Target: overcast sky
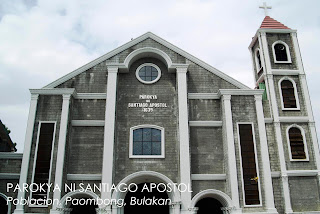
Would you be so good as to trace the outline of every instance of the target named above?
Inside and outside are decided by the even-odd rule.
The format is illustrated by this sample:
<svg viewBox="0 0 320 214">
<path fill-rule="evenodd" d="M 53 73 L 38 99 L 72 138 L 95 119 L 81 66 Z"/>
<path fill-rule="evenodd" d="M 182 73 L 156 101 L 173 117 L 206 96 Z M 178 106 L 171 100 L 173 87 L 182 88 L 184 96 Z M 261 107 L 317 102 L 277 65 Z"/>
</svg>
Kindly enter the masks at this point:
<svg viewBox="0 0 320 214">
<path fill-rule="evenodd" d="M 248 49 L 251 39 L 260 25 L 264 17 L 264 11 L 258 8 L 264 0 L 241 1 L 237 0 L 156 0 L 113 1 L 99 0 L 82 1 L 76 0 L 57 0 L 51 1 L 37 0 L 0 0 L 0 118 L 12 131 L 10 135 L 13 141 L 17 143 L 18 152 L 22 152 L 30 100 L 29 88 L 40 88 L 102 55 L 143 34 L 150 31 L 233 77 L 253 88 L 254 84 L 252 70 L 252 64 Z M 320 75 L 320 39 L 320 0 L 266 0 L 267 4 L 274 8 L 268 12 L 270 16 L 291 28 L 298 30 L 298 36 L 315 116 L 318 134 L 320 130 L 320 89 L 319 85 Z"/>
</svg>

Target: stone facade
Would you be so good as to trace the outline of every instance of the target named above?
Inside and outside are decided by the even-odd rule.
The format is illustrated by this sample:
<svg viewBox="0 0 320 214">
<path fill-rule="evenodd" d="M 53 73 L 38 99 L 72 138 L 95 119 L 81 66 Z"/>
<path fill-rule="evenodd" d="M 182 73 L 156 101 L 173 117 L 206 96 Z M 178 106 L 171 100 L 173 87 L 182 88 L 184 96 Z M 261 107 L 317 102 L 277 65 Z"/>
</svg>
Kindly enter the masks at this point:
<svg viewBox="0 0 320 214">
<path fill-rule="evenodd" d="M 295 31 L 290 30 L 265 32 L 260 30 L 253 39 L 250 49 L 253 58 L 254 72 L 257 84 L 262 81 L 266 84 L 267 99 L 262 100 L 263 90 L 251 89 L 224 74 L 151 33 L 147 33 L 119 48 L 39 90 L 31 90 L 32 94 L 38 96 L 30 112 L 35 111 L 34 118 L 28 118 L 34 123 L 27 127 L 32 136 L 25 144 L 30 146 L 30 152 L 25 152 L 22 162 L 29 166 L 21 169 L 20 183 L 31 183 L 33 178 L 40 121 L 55 121 L 55 136 L 50 168 L 50 183 L 57 184 L 57 178 L 66 184 L 98 185 L 106 180 L 117 186 L 121 181 L 141 183 L 148 182 L 180 183 L 188 180 L 193 193 L 168 193 L 168 197 L 176 204 L 170 208 L 170 213 L 192 213 L 198 202 L 204 198 L 214 198 L 232 213 L 306 213 L 312 211 L 320 212 L 319 186 L 319 151 L 315 146 L 317 142 L 304 81 L 296 46 Z M 253 129 L 253 142 L 257 173 L 256 181 L 259 187 L 260 204 L 246 205 L 245 201 L 244 172 L 240 149 L 239 124 L 251 124 Z M 160 127 L 163 131 L 164 153 L 162 157 L 135 157 L 130 153 L 133 128 L 141 126 Z M 51 192 L 48 198 L 60 200 L 61 204 L 56 206 L 38 207 L 21 206 L 13 207 L 14 213 L 59 213 L 61 209 L 65 209 L 64 200 L 66 196 L 109 199 L 124 198 L 125 194 L 108 193 L 97 191 L 83 193 L 62 191 L 61 195 Z M 286 129 L 294 124 L 304 130 L 309 159 L 302 161 L 291 161 Z M 282 109 L 278 83 L 286 75 L 296 83 L 300 109 L 289 111 Z M 138 80 L 136 72 L 137 68 L 144 63 L 151 63 L 161 69 L 161 78 L 153 84 L 145 84 Z M 276 64 L 273 59 L 272 44 L 280 40 L 289 45 L 292 63 Z M 20 168 L 21 160 L 6 160 L 0 157 L 0 177 L 7 173 L 19 173 L 15 170 Z M 259 77 L 256 70 L 255 51 L 258 47 L 261 51 L 263 69 Z M 8 180 L 0 179 L 0 191 L 7 196 L 18 197 L 16 192 L 6 193 L 5 187 Z M 163 107 L 146 108 L 130 105 L 139 103 L 163 103 Z M 120 213 L 124 211 L 113 206 L 101 207 L 107 213 Z M 111 129 L 114 133 L 114 138 L 107 135 Z M 28 197 L 29 193 L 19 193 L 21 197 Z M 295 74 L 287 75 L 288 70 L 295 70 Z M 144 99 L 143 95 L 153 95 L 153 98 Z M 110 106 L 114 97 L 115 106 Z M 115 114 L 109 114 L 114 107 Z M 12 183 L 19 183 L 16 178 Z M 104 160 L 112 160 L 108 164 Z M 26 172 L 26 177 L 21 176 Z"/>
</svg>

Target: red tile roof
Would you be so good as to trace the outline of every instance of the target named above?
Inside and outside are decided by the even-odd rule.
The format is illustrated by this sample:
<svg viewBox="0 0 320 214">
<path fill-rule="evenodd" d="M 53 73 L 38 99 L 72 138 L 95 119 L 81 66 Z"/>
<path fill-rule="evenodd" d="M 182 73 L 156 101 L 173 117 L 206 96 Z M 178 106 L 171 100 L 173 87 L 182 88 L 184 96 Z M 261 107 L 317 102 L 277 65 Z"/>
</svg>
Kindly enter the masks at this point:
<svg viewBox="0 0 320 214">
<path fill-rule="evenodd" d="M 277 29 L 291 29 L 289 28 L 283 24 L 272 18 L 268 16 L 266 16 L 263 21 L 260 27 L 260 28 Z"/>
</svg>

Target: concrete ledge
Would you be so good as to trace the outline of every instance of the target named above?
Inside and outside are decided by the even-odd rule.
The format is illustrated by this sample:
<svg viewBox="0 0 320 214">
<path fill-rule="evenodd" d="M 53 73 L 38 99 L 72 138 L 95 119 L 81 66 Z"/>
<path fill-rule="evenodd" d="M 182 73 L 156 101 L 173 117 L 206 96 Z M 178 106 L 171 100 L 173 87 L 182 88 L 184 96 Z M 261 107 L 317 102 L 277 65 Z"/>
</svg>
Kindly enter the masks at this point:
<svg viewBox="0 0 320 214">
<path fill-rule="evenodd" d="M 72 120 L 71 122 L 72 126 L 103 126 L 105 125 L 105 121 L 103 120 Z"/>
<path fill-rule="evenodd" d="M 274 178 L 280 178 L 281 173 L 279 172 L 271 172 L 271 177 Z"/>
<path fill-rule="evenodd" d="M 318 174 L 318 170 L 289 170 L 291 171 L 287 171 L 288 176 L 297 177 L 304 176 L 302 177 L 309 176 L 317 176 Z"/>
<path fill-rule="evenodd" d="M 273 118 L 265 118 L 265 123 L 268 124 L 272 123 L 273 122 Z"/>
<path fill-rule="evenodd" d="M 77 93 L 74 98 L 77 99 L 106 99 L 106 93 Z"/>
<path fill-rule="evenodd" d="M 290 170 L 286 171 L 286 174 L 290 177 L 308 177 L 317 176 L 318 174 L 318 170 Z M 281 173 L 278 171 L 276 172 L 271 172 L 272 179 L 273 178 L 279 178 L 281 177 Z"/>
<path fill-rule="evenodd" d="M 19 153 L 7 152 L 0 152 L 0 159 L 22 159 L 23 155 L 23 153 Z"/>
<path fill-rule="evenodd" d="M 301 123 L 304 122 L 309 122 L 309 118 L 307 117 L 279 117 L 279 121 L 282 122 L 294 123 L 301 122 Z"/>
<path fill-rule="evenodd" d="M 220 96 L 216 93 L 188 93 L 188 99 L 220 99 Z"/>
<path fill-rule="evenodd" d="M 80 180 L 101 180 L 102 178 L 102 174 L 67 174 L 67 180 L 79 181 Z"/>
<path fill-rule="evenodd" d="M 192 174 L 191 176 L 191 180 L 217 180 L 215 181 L 221 180 L 219 181 L 223 180 L 226 180 L 226 174 Z"/>
<path fill-rule="evenodd" d="M 298 75 L 302 73 L 300 70 L 293 70 L 277 69 L 272 69 L 271 71 L 273 75 Z"/>
<path fill-rule="evenodd" d="M 189 121 L 189 126 L 192 127 L 222 127 L 222 121 Z"/>
<path fill-rule="evenodd" d="M 20 173 L 0 173 L 0 180 L 9 179 L 19 180 L 20 178 Z"/>
</svg>

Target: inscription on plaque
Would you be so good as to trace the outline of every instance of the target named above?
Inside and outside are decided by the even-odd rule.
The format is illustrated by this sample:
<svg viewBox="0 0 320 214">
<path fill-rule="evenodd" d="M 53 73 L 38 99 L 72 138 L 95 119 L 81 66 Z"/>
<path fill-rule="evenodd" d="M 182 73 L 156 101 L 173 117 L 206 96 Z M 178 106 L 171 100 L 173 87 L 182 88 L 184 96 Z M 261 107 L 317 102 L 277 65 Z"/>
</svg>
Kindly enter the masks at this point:
<svg viewBox="0 0 320 214">
<path fill-rule="evenodd" d="M 140 109 L 144 112 L 153 112 L 154 110 L 154 108 L 167 108 L 167 103 L 156 102 L 158 101 L 158 99 L 157 95 L 139 95 L 139 102 L 132 103 L 128 103 L 128 108 L 142 108 Z"/>
</svg>

